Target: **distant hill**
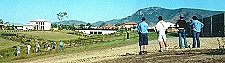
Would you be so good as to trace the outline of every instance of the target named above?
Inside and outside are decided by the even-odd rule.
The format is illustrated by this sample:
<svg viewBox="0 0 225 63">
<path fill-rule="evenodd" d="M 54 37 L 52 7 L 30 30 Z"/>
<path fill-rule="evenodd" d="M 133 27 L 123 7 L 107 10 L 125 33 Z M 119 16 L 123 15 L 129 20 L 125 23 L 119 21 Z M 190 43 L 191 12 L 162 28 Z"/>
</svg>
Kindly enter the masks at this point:
<svg viewBox="0 0 225 63">
<path fill-rule="evenodd" d="M 144 17 L 146 18 L 146 22 L 150 24 L 148 25 L 152 25 L 156 23 L 157 23 L 158 19 L 157 18 L 158 16 L 162 16 L 165 21 L 168 21 L 174 23 L 179 19 L 179 15 L 183 14 L 185 18 L 183 18 L 187 21 L 188 21 L 193 17 L 191 16 L 196 16 L 200 19 L 206 17 L 207 17 L 218 14 L 225 12 L 223 11 L 215 11 L 199 9 L 184 8 L 174 9 L 169 9 L 158 7 L 147 7 L 149 8 L 140 9 L 136 12 L 130 16 L 128 16 L 124 18 L 118 19 L 114 19 L 107 21 L 99 21 L 94 23 L 90 23 L 95 26 L 99 26 L 103 23 L 105 22 L 106 24 L 110 24 L 114 25 L 118 23 L 132 22 L 136 22 L 136 23 L 140 22 L 141 18 Z M 70 20 L 68 21 L 63 21 L 63 24 L 67 24 L 67 25 L 75 23 L 77 25 L 82 24 L 86 24 L 85 22 L 74 20 Z"/>
<path fill-rule="evenodd" d="M 148 8 L 140 9 L 136 12 L 130 16 L 125 17 L 127 18 L 118 19 L 114 19 L 109 21 L 105 21 L 105 23 L 110 24 L 122 23 L 126 22 L 130 22 L 130 21 L 138 23 L 139 21 L 140 23 L 141 18 L 144 17 L 146 18 L 146 22 L 148 22 L 150 26 L 151 25 L 152 25 L 158 22 L 158 21 L 157 17 L 160 16 L 162 16 L 165 21 L 168 21 L 174 23 L 179 19 L 179 15 L 182 15 L 180 14 L 184 15 L 185 18 L 183 18 L 187 21 L 189 21 L 192 17 L 193 16 L 195 15 L 196 16 L 200 19 L 206 17 L 207 17 L 218 14 L 225 12 L 223 11 L 214 11 L 199 9 L 184 8 L 174 9 L 169 9 L 158 7 L 150 7 Z M 94 24 L 98 24 L 98 25 L 104 21 L 93 23 Z"/>
<path fill-rule="evenodd" d="M 82 21 L 74 20 L 65 20 L 67 21 L 62 21 L 62 24 L 65 25 L 74 25 L 72 24 L 78 25 L 82 24 L 86 25 L 87 23 Z M 61 22 L 54 22 L 51 24 L 56 24 Z"/>
</svg>

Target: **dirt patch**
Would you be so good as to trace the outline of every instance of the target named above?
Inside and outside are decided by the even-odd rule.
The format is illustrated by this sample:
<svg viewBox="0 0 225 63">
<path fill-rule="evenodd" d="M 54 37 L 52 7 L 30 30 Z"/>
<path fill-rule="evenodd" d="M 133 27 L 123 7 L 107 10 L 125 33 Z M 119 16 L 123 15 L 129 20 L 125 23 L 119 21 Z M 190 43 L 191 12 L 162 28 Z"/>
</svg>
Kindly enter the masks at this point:
<svg viewBox="0 0 225 63">
<path fill-rule="evenodd" d="M 206 63 L 204 62 L 216 63 L 225 62 L 225 57 L 224 53 L 225 55 L 224 49 L 192 49 L 194 50 L 187 49 L 189 50 L 177 51 L 167 51 L 160 53 L 149 53 L 146 55 L 129 55 L 125 56 L 122 58 L 113 59 L 109 60 L 99 61 L 95 63 L 102 63 L 100 62 L 109 63 L 119 63 L 117 62 L 122 63 L 139 63 L 156 62 L 164 62 L 168 63 L 173 62 L 173 63 L 180 62 L 186 62 L 184 63 L 189 62 L 187 63 L 192 62 L 190 63 L 195 62 L 201 62 Z"/>
</svg>

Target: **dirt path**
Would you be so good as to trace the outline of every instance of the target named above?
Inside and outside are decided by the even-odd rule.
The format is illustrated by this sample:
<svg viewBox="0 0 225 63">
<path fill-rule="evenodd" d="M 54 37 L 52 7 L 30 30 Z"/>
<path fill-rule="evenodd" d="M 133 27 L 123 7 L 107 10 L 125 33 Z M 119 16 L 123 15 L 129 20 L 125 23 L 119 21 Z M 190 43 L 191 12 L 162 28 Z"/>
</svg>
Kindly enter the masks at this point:
<svg viewBox="0 0 225 63">
<path fill-rule="evenodd" d="M 16 63 L 20 62 L 19 63 L 50 63 L 54 62 L 59 63 L 67 63 L 71 62 L 78 63 L 89 63 L 98 61 L 107 60 L 118 58 L 120 58 L 124 57 L 120 55 L 125 55 L 126 53 L 133 54 L 137 55 L 139 51 L 139 49 L 138 44 L 134 44 L 132 45 L 124 46 L 122 47 L 110 48 L 102 50 L 88 51 L 76 53 L 61 55 L 56 56 L 52 56 L 41 58 L 33 58 L 21 60 L 13 61 L 12 63 L 16 62 Z M 211 38 L 200 38 L 201 40 L 201 48 L 196 48 L 199 49 L 214 49 L 218 48 L 217 38 L 215 37 Z M 158 41 L 156 40 L 151 40 L 150 42 L 149 40 L 148 53 L 149 54 L 150 54 L 158 52 L 159 47 L 158 45 Z M 174 38 L 168 38 L 167 40 L 169 44 L 169 49 L 172 50 L 188 50 L 186 49 L 176 49 L 178 45 L 178 38 L 176 37 Z M 192 38 L 187 38 L 190 46 L 192 42 Z M 194 49 L 192 48 L 187 48 L 190 49 Z"/>
</svg>

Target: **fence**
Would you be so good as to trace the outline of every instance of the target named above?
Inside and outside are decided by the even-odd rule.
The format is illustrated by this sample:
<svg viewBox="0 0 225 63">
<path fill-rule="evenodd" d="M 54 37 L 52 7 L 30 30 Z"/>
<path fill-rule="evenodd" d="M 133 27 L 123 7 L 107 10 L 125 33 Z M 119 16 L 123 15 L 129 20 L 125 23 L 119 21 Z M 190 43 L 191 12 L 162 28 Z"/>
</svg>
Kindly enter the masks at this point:
<svg viewBox="0 0 225 63">
<path fill-rule="evenodd" d="M 201 33 L 201 36 L 210 37 L 218 37 L 225 36 L 225 31 L 224 30 L 225 24 L 224 20 L 225 22 L 225 13 L 221 13 L 223 14 L 212 15 L 214 16 L 206 17 L 198 20 L 200 21 L 204 24 L 204 28 L 203 26 Z M 187 35 L 190 36 L 192 35 L 191 28 L 190 26 L 187 26 Z M 188 23 L 189 25 L 189 22 Z"/>
</svg>

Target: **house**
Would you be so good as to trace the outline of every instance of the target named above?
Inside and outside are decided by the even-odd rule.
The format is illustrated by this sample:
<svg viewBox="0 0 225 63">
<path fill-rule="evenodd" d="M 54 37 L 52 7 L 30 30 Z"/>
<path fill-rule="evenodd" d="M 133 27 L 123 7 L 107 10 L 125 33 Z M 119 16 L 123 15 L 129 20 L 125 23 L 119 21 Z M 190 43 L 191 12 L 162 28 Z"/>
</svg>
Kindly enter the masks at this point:
<svg viewBox="0 0 225 63">
<path fill-rule="evenodd" d="M 15 30 L 23 30 L 23 24 L 18 23 L 14 23 L 11 25 L 9 26 L 13 26 Z"/>
<path fill-rule="evenodd" d="M 23 30 L 34 30 L 35 26 L 35 25 L 30 24 L 26 24 L 24 25 L 23 26 Z"/>
<path fill-rule="evenodd" d="M 50 30 L 51 29 L 51 25 L 50 21 L 42 19 L 38 19 L 36 20 L 30 20 L 30 24 L 26 24 L 24 27 L 26 31 L 28 29 L 39 30 Z"/>
<path fill-rule="evenodd" d="M 104 29 L 115 29 L 116 27 L 112 25 L 107 25 L 102 27 Z"/>
<path fill-rule="evenodd" d="M 93 30 L 74 30 L 76 31 L 83 32 L 85 34 L 109 34 L 117 32 L 116 30 L 103 30 L 95 29 Z"/>
<path fill-rule="evenodd" d="M 120 28 L 128 28 L 137 27 L 137 23 L 133 22 L 130 22 L 120 25 Z"/>
</svg>

